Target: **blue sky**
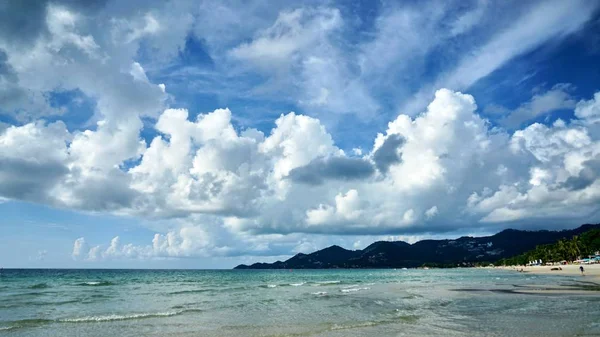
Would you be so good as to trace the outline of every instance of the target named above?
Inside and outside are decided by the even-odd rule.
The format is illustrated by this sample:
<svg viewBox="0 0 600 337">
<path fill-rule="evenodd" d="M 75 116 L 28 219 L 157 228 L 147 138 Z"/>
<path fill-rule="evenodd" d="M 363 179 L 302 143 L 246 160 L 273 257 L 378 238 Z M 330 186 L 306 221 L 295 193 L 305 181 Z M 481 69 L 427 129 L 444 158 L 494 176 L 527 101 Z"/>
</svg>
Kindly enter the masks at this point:
<svg viewBox="0 0 600 337">
<path fill-rule="evenodd" d="M 600 90 L 597 80 L 600 76 L 600 1 L 356 1 L 309 1 L 291 2 L 245 1 L 42 1 L 31 3 L 8 0 L 0 9 L 0 267 L 61 267 L 228 268 L 240 263 L 271 261 L 337 244 L 350 249 L 362 248 L 375 240 L 408 240 L 490 234 L 505 228 L 566 228 L 600 220 Z"/>
</svg>

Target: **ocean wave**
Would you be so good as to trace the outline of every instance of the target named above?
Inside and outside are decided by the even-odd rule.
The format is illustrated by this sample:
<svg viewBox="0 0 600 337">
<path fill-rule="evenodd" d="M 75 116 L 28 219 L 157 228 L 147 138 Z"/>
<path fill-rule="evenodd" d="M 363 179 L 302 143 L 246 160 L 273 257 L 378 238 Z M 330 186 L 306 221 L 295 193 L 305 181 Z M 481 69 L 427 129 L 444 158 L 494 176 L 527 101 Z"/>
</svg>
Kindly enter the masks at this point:
<svg viewBox="0 0 600 337">
<path fill-rule="evenodd" d="M 420 319 L 420 315 L 416 315 L 412 314 L 414 315 L 398 315 L 396 318 L 400 320 L 408 323 L 412 323 L 416 322 Z"/>
<path fill-rule="evenodd" d="M 45 283 L 37 283 L 39 284 L 32 285 L 27 288 L 31 289 L 45 289 L 51 287 Z"/>
<path fill-rule="evenodd" d="M 29 301 L 21 302 L 6 304 L 0 304 L 0 309 L 6 309 L 22 307 L 31 306 L 56 306 L 75 303 L 81 303 L 81 301 L 76 299 L 72 300 L 67 300 L 54 302 L 34 301 Z"/>
<path fill-rule="evenodd" d="M 335 324 L 329 329 L 332 330 L 340 330 L 351 329 L 367 327 L 376 326 L 387 322 L 367 321 L 365 322 L 361 322 L 345 324 Z"/>
<path fill-rule="evenodd" d="M 368 290 L 371 288 L 367 287 L 361 287 L 359 288 L 353 288 L 341 289 L 340 291 L 344 293 L 356 292 L 359 291 L 364 290 Z"/>
<path fill-rule="evenodd" d="M 108 286 L 115 285 L 115 283 L 108 281 L 90 281 L 88 282 L 84 282 L 76 284 L 76 285 L 81 286 Z"/>
<path fill-rule="evenodd" d="M 26 297 L 28 296 L 33 297 L 38 296 L 45 295 L 48 293 L 40 292 L 26 292 L 28 293 L 23 293 L 12 295 L 10 296 L 15 297 Z"/>
<path fill-rule="evenodd" d="M 292 283 L 288 285 L 293 286 L 295 287 L 304 285 L 306 282 L 301 282 L 297 283 Z"/>
<path fill-rule="evenodd" d="M 49 306 L 56 306 L 69 304 L 76 303 L 80 303 L 83 301 L 76 299 L 72 299 L 74 300 L 68 300 L 53 302 L 39 302 L 34 304 L 34 305 Z"/>
<path fill-rule="evenodd" d="M 341 281 L 337 280 L 334 280 L 330 281 L 322 281 L 316 282 L 312 285 L 315 286 L 322 286 L 333 285 L 341 283 Z"/>
<path fill-rule="evenodd" d="M 26 304 L 20 303 L 12 303 L 8 304 L 0 304 L 0 309 L 5 309 L 16 308 L 24 305 Z"/>
<path fill-rule="evenodd" d="M 188 308 L 190 309 L 181 310 L 179 313 L 179 314 L 188 313 L 194 313 L 206 311 L 204 309 L 194 308 Z"/>
<path fill-rule="evenodd" d="M 176 291 L 168 293 L 170 295 L 186 294 L 197 293 L 202 293 L 210 291 L 211 290 L 205 289 L 192 289 L 190 290 L 186 290 Z"/>
<path fill-rule="evenodd" d="M 56 323 L 88 323 L 103 322 L 118 321 L 142 319 L 153 318 L 168 317 L 187 313 L 198 312 L 202 312 L 203 309 L 191 308 L 185 310 L 161 312 L 149 313 L 140 313 L 124 314 L 120 315 L 116 314 L 91 316 L 64 318 L 54 320 L 46 319 L 27 319 L 9 322 L 4 322 L 10 325 L 7 326 L 0 326 L 0 331 L 4 331 L 30 327 L 35 327 L 47 324 Z"/>
<path fill-rule="evenodd" d="M 52 320 L 44 319 L 25 319 L 16 321 L 8 322 L 4 322 L 10 325 L 4 327 L 0 327 L 0 330 L 4 330 L 5 331 L 10 330 L 14 330 L 22 328 L 32 327 L 36 327 L 42 325 L 47 324 L 52 322 Z"/>
<path fill-rule="evenodd" d="M 111 295 L 107 294 L 93 294 L 89 295 L 89 297 L 94 298 L 108 298 L 112 297 Z"/>
<path fill-rule="evenodd" d="M 312 295 L 323 296 L 327 295 L 327 292 L 322 291 L 320 292 L 315 292 L 311 293 Z"/>
<path fill-rule="evenodd" d="M 264 288 L 275 288 L 279 286 L 278 284 L 262 284 L 264 285 L 260 285 L 257 287 Z"/>
<path fill-rule="evenodd" d="M 185 311 L 173 311 L 169 312 L 145 313 L 128 314 L 124 315 L 118 315 L 114 314 L 110 315 L 92 316 L 87 316 L 74 318 L 70 318 L 58 319 L 57 322 L 68 323 L 79 323 L 100 322 L 117 321 L 130 320 L 150 318 L 175 316 L 182 313 Z"/>
<path fill-rule="evenodd" d="M 331 326 L 329 330 L 340 330 L 361 328 L 377 326 L 391 324 L 397 324 L 398 320 L 402 321 L 406 323 L 414 323 L 419 320 L 420 317 L 415 315 L 399 315 L 401 316 L 396 316 L 391 319 L 383 319 L 371 321 L 364 321 L 341 323 L 336 323 Z"/>
</svg>

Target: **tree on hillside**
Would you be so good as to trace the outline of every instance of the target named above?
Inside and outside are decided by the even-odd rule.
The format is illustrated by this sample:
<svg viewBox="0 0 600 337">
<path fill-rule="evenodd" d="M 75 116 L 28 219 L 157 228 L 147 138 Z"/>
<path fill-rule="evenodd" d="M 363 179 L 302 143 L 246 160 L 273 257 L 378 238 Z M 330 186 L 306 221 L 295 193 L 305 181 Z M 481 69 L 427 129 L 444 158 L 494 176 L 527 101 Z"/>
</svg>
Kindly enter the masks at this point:
<svg viewBox="0 0 600 337">
<path fill-rule="evenodd" d="M 585 257 L 592 254 L 600 250 L 600 230 L 595 229 L 584 233 L 579 236 L 573 236 L 570 240 L 562 239 L 558 240 L 555 244 L 543 245 L 536 246 L 536 248 L 523 254 L 509 258 L 501 260 L 496 264 L 500 265 L 523 265 L 531 261 L 540 259 L 545 262 L 558 262 L 563 260 L 574 261 L 581 257 Z"/>
</svg>

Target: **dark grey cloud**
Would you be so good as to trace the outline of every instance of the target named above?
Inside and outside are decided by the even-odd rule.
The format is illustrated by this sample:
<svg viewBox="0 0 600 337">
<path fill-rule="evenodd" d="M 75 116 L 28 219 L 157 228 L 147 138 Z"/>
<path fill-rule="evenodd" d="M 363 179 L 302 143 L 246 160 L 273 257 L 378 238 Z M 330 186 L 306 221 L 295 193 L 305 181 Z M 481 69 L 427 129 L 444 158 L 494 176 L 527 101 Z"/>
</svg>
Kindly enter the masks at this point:
<svg viewBox="0 0 600 337">
<path fill-rule="evenodd" d="M 33 43 L 41 35 L 47 32 L 46 19 L 48 4 L 51 3 L 65 6 L 79 12 L 92 12 L 103 7 L 108 0 L 56 0 L 52 1 L 38 0 L 2 0 L 0 3 L 0 39 L 12 44 L 23 45 L 27 45 Z"/>
<path fill-rule="evenodd" d="M 11 64 L 8 62 L 8 58 L 6 52 L 0 48 L 0 110 L 6 110 L 10 109 L 18 102 L 25 98 L 26 94 L 25 90 L 19 86 L 19 81 L 18 76 Z"/>
<path fill-rule="evenodd" d="M 0 80 L 7 82 L 17 82 L 18 78 L 16 73 L 13 67 L 8 62 L 8 57 L 5 51 L 1 49 L 0 50 Z"/>
<path fill-rule="evenodd" d="M 43 202 L 47 201 L 49 191 L 64 175 L 68 173 L 68 169 L 62 162 L 38 162 L 34 159 L 30 160 L 11 158 L 0 158 L 0 196 L 12 199 L 17 199 L 30 201 Z"/>
<path fill-rule="evenodd" d="M 318 158 L 312 161 L 307 165 L 293 169 L 289 174 L 288 178 L 296 182 L 313 185 L 317 185 L 321 184 L 326 180 L 348 180 L 363 179 L 372 175 L 375 170 L 371 163 L 361 158 L 335 157 L 329 158 Z"/>
<path fill-rule="evenodd" d="M 111 172 L 106 176 L 91 178 L 81 178 L 78 170 L 70 171 L 63 162 L 53 161 L 47 161 L 41 162 L 34 159 L 27 159 L 0 157 L 0 197 L 11 199 L 60 205 L 55 196 L 51 195 L 53 187 L 63 183 L 65 176 L 70 173 L 77 179 L 69 187 L 78 203 L 75 207 L 82 210 L 101 211 L 108 211 L 132 207 L 140 193 L 130 188 L 129 178 L 125 173 L 115 170 Z"/>
<path fill-rule="evenodd" d="M 5 0 L 0 2 L 0 38 L 9 43 L 27 44 L 33 42 L 45 29 L 45 20 L 47 1 L 25 0 Z"/>
<path fill-rule="evenodd" d="M 387 173 L 388 170 L 391 165 L 402 162 L 401 154 L 397 149 L 404 144 L 405 140 L 401 135 L 392 134 L 387 138 L 381 146 L 377 149 L 373 155 L 373 159 L 378 170 L 383 173 Z"/>
<path fill-rule="evenodd" d="M 98 211 L 109 211 L 132 207 L 135 199 L 139 196 L 139 192 L 131 189 L 129 178 L 125 173 L 113 170 L 106 176 L 93 178 L 89 178 L 79 182 L 77 186 L 73 186 L 73 192 L 76 199 L 80 201 L 79 208 L 87 210 Z"/>
<path fill-rule="evenodd" d="M 582 190 L 593 184 L 600 175 L 600 155 L 594 159 L 583 162 L 583 168 L 577 176 L 573 176 L 568 178 L 560 187 L 566 188 L 572 191 Z"/>
</svg>

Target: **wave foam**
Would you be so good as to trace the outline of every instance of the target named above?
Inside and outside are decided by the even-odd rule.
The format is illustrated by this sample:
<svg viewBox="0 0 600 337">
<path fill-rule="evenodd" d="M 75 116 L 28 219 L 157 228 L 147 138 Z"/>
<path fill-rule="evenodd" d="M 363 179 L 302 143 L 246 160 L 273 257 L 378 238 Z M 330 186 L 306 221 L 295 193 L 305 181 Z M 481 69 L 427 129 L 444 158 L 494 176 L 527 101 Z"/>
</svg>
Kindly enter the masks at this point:
<svg viewBox="0 0 600 337">
<path fill-rule="evenodd" d="M 168 294 L 173 295 L 183 294 L 198 293 L 202 293 L 210 291 L 207 289 L 193 289 L 191 290 L 186 290 L 171 292 Z"/>
<path fill-rule="evenodd" d="M 44 319 L 28 319 L 11 322 L 6 322 L 13 325 L 0 327 L 0 331 L 5 331 L 28 327 L 39 326 L 58 322 L 59 323 L 87 323 L 102 322 L 119 321 L 151 318 L 168 317 L 178 315 L 185 313 L 202 312 L 202 309 L 191 308 L 186 310 L 164 312 L 146 313 L 138 313 L 118 315 L 117 314 L 79 317 L 58 319 L 54 320 Z"/>
<path fill-rule="evenodd" d="M 124 315 L 120 315 L 112 314 L 114 315 L 93 316 L 89 316 L 74 318 L 68 318 L 56 320 L 59 322 L 70 323 L 77 323 L 98 322 L 117 321 L 139 319 L 159 317 L 166 317 L 178 315 L 183 312 L 178 312 L 173 311 L 173 312 L 144 313 Z"/>
<path fill-rule="evenodd" d="M 363 287 L 361 288 L 355 288 L 341 289 L 340 291 L 344 293 L 356 292 L 359 291 L 364 290 L 368 290 L 371 288 L 367 287 Z"/>
<path fill-rule="evenodd" d="M 107 281 L 88 281 L 90 282 L 85 282 L 79 283 L 76 285 L 83 286 L 107 286 L 114 285 L 114 283 Z"/>
<path fill-rule="evenodd" d="M 353 329 L 358 328 L 375 326 L 380 324 L 384 322 L 375 322 L 367 321 L 365 322 L 359 322 L 352 324 L 335 324 L 329 329 L 334 330 L 338 330 Z"/>
<path fill-rule="evenodd" d="M 337 284 L 342 282 L 338 280 L 333 280 L 335 281 L 323 281 L 318 283 L 325 284 Z"/>
<path fill-rule="evenodd" d="M 321 291 L 323 292 L 316 292 L 310 293 L 313 295 L 322 296 L 327 295 L 327 292 Z"/>
</svg>

